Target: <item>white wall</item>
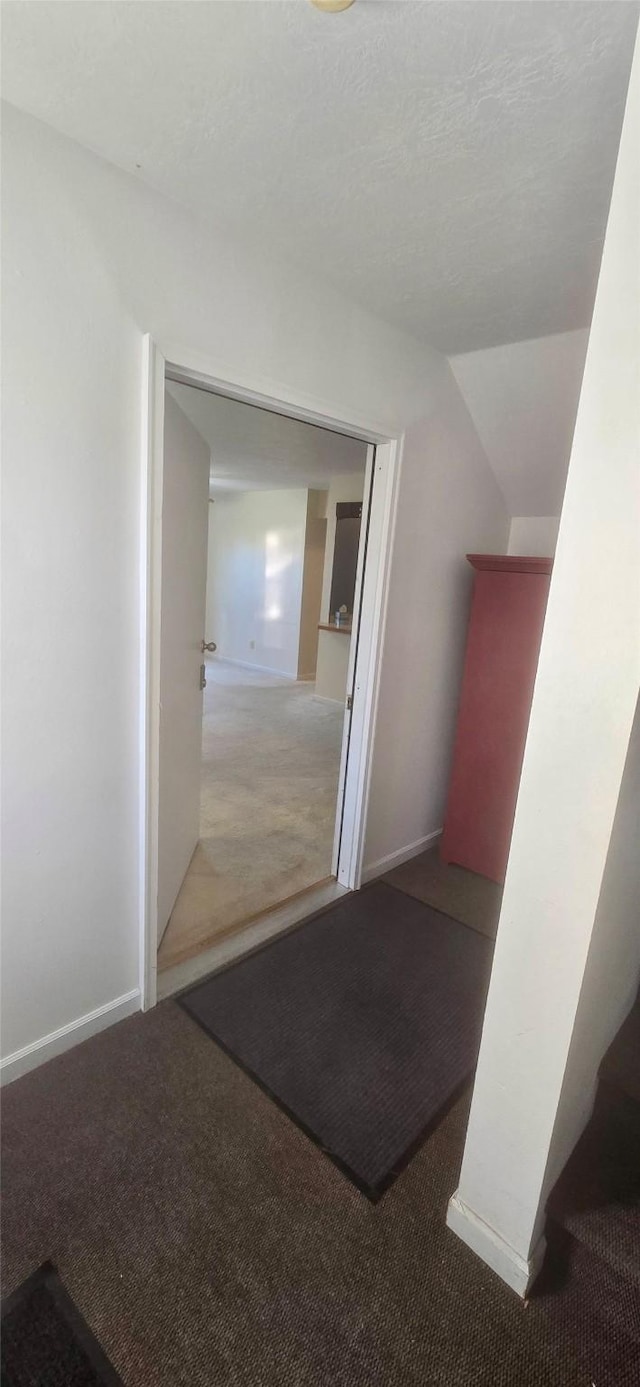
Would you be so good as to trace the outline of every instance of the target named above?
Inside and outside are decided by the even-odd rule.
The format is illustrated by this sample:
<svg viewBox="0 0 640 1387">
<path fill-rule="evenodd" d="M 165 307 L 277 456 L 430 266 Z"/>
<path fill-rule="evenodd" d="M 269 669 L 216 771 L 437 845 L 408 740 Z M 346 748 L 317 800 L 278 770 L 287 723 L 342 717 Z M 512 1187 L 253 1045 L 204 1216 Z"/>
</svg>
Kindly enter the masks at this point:
<svg viewBox="0 0 640 1387">
<path fill-rule="evenodd" d="M 396 523 L 395 547 L 385 631 L 385 658 L 381 681 L 364 866 L 369 875 L 411 844 L 419 844 L 442 828 L 464 656 L 473 574 L 464 556 L 468 552 L 505 553 L 510 522 L 499 491 L 449 367 L 443 361 L 435 407 L 429 418 L 409 429 L 405 439 Z"/>
<path fill-rule="evenodd" d="M 224 378 L 258 376 L 283 398 L 296 391 L 337 414 L 362 415 L 393 436 L 435 411 L 435 419 L 409 434 L 402 471 L 385 670 L 376 743 L 377 768 L 370 806 L 370 854 L 382 854 L 439 821 L 447 755 L 435 746 L 439 708 L 449 733 L 464 636 L 467 584 L 461 549 L 506 543 L 506 523 L 478 443 L 452 384 L 446 389 L 444 359 L 284 263 L 267 262 L 120 172 L 28 117 L 6 107 L 3 116 L 5 414 L 4 418 L 5 611 L 3 620 L 5 848 L 3 923 L 3 1054 L 13 1053 L 133 992 L 138 980 L 139 647 L 140 399 L 142 334 L 149 330 L 161 344 L 203 353 Z M 398 680 L 398 659 L 406 655 L 417 690 Z M 453 669 L 432 681 L 450 639 Z M 430 785 L 435 775 L 439 788 L 432 814 Z M 444 541 L 441 526 L 452 523 L 452 535 Z M 448 638 L 453 614 L 461 629 Z"/>
<path fill-rule="evenodd" d="M 640 853 L 638 849 L 640 818 L 640 701 L 636 710 L 587 960 L 546 1171 L 544 1185 L 545 1193 L 550 1190 L 575 1141 L 577 1114 L 590 1110 L 599 1062 L 616 1034 L 637 991 L 640 980 Z"/>
<path fill-rule="evenodd" d="M 560 520 L 560 516 L 517 516 L 512 518 L 509 532 L 508 551 L 509 555 L 553 557 L 555 550 Z"/>
<path fill-rule="evenodd" d="M 57 156 L 60 144 L 38 126 L 7 113 L 3 122 L 3 661 L 3 736 L 2 1025 L 5 1056 L 136 988 L 138 971 L 138 631 L 140 334 L 82 208 L 82 181 L 74 191 Z"/>
<path fill-rule="evenodd" d="M 217 503 L 209 496 L 208 507 L 207 571 L 205 613 L 205 639 L 207 643 L 214 642 L 218 644 L 214 629 L 214 590 L 215 568 L 214 555 L 215 549 L 216 531 L 218 523 L 216 508 Z"/>
<path fill-rule="evenodd" d="M 239 492 L 216 498 L 210 505 L 207 593 L 207 637 L 216 641 L 220 657 L 297 678 L 308 492 L 304 489 L 288 490 Z"/>
<path fill-rule="evenodd" d="M 614 859 L 625 875 L 614 887 L 603 879 L 640 682 L 640 286 L 637 257 L 640 240 L 640 70 L 636 52 L 604 249 L 533 700 L 472 1107 L 458 1195 L 449 1214 L 454 1226 L 522 1293 L 535 1269 L 547 1190 L 567 1158 L 587 1118 L 600 1054 L 629 1007 L 637 981 L 640 945 L 629 921 L 627 845 L 614 844 Z M 571 1062 L 572 1037 L 591 1036 L 579 1063 Z M 626 841 L 628 808 L 625 787 L 622 838 Z"/>
</svg>

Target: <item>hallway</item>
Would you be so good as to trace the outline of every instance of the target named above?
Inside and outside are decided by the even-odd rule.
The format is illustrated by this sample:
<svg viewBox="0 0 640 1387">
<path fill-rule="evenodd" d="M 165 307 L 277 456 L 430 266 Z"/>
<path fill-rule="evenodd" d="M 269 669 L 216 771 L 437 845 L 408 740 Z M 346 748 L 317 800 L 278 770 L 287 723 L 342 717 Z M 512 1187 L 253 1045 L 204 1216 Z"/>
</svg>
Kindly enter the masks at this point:
<svg viewBox="0 0 640 1387">
<path fill-rule="evenodd" d="M 315 686 L 213 659 L 207 662 L 203 725 L 201 807 L 201 837 L 159 948 L 158 965 L 162 971 L 201 951 L 260 913 L 330 876 L 343 720 L 343 706 L 315 698 Z"/>
</svg>

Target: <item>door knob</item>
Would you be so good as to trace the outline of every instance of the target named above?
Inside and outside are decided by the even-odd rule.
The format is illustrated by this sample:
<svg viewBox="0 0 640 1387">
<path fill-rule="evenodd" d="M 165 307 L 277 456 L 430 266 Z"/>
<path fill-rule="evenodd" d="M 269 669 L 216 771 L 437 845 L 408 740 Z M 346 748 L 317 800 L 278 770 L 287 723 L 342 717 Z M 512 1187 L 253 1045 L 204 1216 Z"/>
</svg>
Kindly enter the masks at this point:
<svg viewBox="0 0 640 1387">
<path fill-rule="evenodd" d="M 216 651 L 217 646 L 215 642 L 210 642 L 208 643 L 203 640 L 201 643 L 201 652 L 204 653 L 207 651 L 212 653 Z"/>
</svg>

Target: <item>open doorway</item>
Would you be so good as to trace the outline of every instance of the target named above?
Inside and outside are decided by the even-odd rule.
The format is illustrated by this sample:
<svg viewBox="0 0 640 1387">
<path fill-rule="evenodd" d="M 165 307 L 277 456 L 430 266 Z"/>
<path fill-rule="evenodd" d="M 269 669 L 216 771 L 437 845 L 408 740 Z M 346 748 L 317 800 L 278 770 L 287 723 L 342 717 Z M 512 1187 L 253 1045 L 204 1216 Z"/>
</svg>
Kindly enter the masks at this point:
<svg viewBox="0 0 640 1387">
<path fill-rule="evenodd" d="M 167 382 L 164 420 L 166 496 L 174 508 L 163 525 L 163 586 L 165 614 L 161 676 L 167 714 L 161 715 L 159 969 L 163 974 L 236 934 L 256 919 L 335 877 L 342 817 L 341 760 L 359 553 L 367 528 L 363 510 L 368 446 L 366 442 L 183 383 Z M 195 629 L 202 615 L 200 796 L 197 844 L 182 878 L 178 877 L 194 834 L 193 813 L 180 845 L 185 799 L 193 800 L 193 787 L 185 784 L 194 752 L 185 750 L 185 721 L 191 717 L 192 691 L 182 689 L 189 624 Z M 207 534 L 203 544 L 204 474 L 208 455 Z"/>
<path fill-rule="evenodd" d="M 211 447 L 171 393 L 167 395 L 181 421 L 171 454 L 168 416 L 165 420 L 165 384 L 190 387 L 201 404 L 211 394 L 227 406 L 238 401 L 293 423 L 311 425 L 315 440 L 327 438 L 332 448 L 357 447 L 356 473 L 352 454 L 337 470 L 342 477 L 358 476 L 363 499 L 351 487 L 329 504 L 330 478 L 315 473 L 270 489 L 306 491 L 305 539 L 320 520 L 326 522 L 325 549 L 342 534 L 341 520 L 353 520 L 353 507 L 361 505 L 353 603 L 345 593 L 337 605 L 333 568 L 314 560 L 302 585 L 302 607 L 312 612 L 317 644 L 315 680 L 309 679 L 308 642 L 298 639 L 298 666 L 283 677 L 273 665 L 256 672 L 265 683 L 285 677 L 287 693 L 297 684 L 301 705 L 307 697 L 324 704 L 324 723 L 337 722 L 341 736 L 336 795 L 325 788 L 325 805 L 331 802 L 332 836 L 325 821 L 322 865 L 307 862 L 311 878 L 329 862 L 329 879 L 286 895 L 282 908 L 261 901 L 256 912 L 240 903 L 220 944 L 211 949 L 198 938 L 198 956 L 163 972 L 160 995 L 166 995 L 206 969 L 237 955 L 361 885 L 376 706 L 400 447 L 382 424 L 313 404 L 309 397 L 285 399 L 260 391 L 252 381 L 237 385 L 203 370 L 203 361 L 182 352 L 169 361 L 148 336 L 144 355 L 142 455 L 142 724 L 145 753 L 141 785 L 141 828 L 144 868 L 141 883 L 141 990 L 144 1008 L 154 1005 L 158 994 L 158 947 L 201 839 L 201 769 L 203 694 L 220 705 L 233 687 L 223 651 L 204 649 L 218 642 L 206 622 L 208 514 L 225 511 L 223 503 L 210 496 Z M 234 704 L 257 688 L 249 659 L 233 666 Z M 192 458 L 191 487 L 184 487 L 185 429 Z M 245 477 L 245 490 L 256 490 L 266 472 Z M 275 577 L 279 562 L 266 563 L 266 533 L 262 565 Z M 228 478 L 221 476 L 219 494 L 230 500 Z M 209 690 L 203 687 L 209 658 L 214 656 Z M 323 682 L 328 648 L 330 689 Z M 180 592 L 191 609 L 189 617 L 180 607 Z M 332 733 L 333 757 L 331 776 L 335 777 L 335 738 Z M 319 589 L 321 619 L 315 621 Z M 229 661 L 240 657 L 227 648 Z M 327 844 L 334 836 L 330 861 Z M 193 580 L 199 564 L 202 577 Z"/>
</svg>

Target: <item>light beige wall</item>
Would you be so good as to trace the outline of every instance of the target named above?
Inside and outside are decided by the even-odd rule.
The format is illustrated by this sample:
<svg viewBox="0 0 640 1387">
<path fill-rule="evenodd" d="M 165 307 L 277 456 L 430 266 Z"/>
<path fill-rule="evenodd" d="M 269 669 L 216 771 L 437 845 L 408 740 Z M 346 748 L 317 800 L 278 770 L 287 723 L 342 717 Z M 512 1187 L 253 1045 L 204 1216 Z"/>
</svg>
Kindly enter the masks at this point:
<svg viewBox="0 0 640 1387">
<path fill-rule="evenodd" d="M 342 632 L 319 631 L 319 637 L 316 682 L 316 694 L 320 697 L 342 702 L 346 700 L 348 664 L 351 636 Z"/>
<path fill-rule="evenodd" d="M 327 491 L 310 490 L 308 494 L 305 536 L 298 664 L 298 680 L 313 681 L 316 676 L 319 631 L 318 626 L 320 619 L 323 583 L 327 522 L 326 517 Z"/>
</svg>

